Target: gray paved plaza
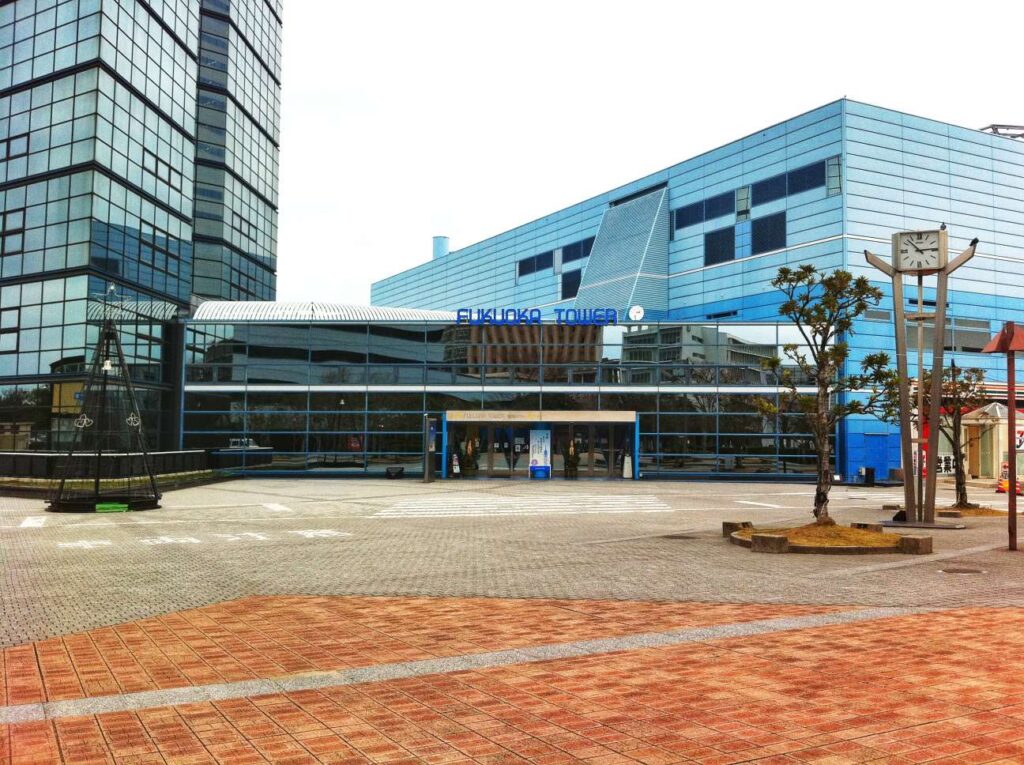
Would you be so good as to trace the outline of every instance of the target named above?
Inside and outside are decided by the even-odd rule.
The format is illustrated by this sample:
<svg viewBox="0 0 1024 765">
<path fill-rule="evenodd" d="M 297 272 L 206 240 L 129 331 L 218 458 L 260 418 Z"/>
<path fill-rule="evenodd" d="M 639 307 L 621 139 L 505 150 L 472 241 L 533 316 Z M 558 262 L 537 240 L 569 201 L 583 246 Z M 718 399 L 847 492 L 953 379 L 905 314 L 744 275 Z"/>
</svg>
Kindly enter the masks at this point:
<svg viewBox="0 0 1024 765">
<path fill-rule="evenodd" d="M 38 500 L 0 497 L 0 644 L 7 645 L 255 594 L 435 595 L 823 603 L 913 607 L 1024 604 L 1024 554 L 1007 554 L 1005 518 L 968 518 L 966 531 L 935 531 L 935 556 L 765 556 L 730 545 L 720 537 L 721 520 L 751 520 L 758 524 L 808 522 L 813 487 L 807 484 L 588 481 L 535 483 L 494 480 L 422 484 L 414 481 L 249 479 L 168 492 L 161 509 L 135 514 L 65 515 L 46 513 Z M 880 505 L 900 500 L 900 489 L 836 487 L 831 512 L 841 522 L 886 519 Z M 1007 499 L 986 489 L 975 489 L 973 498 L 1004 509 Z M 983 569 L 984 575 L 955 575 L 941 572 L 951 566 Z M 948 504 L 952 497 L 944 490 L 939 503 Z"/>
</svg>

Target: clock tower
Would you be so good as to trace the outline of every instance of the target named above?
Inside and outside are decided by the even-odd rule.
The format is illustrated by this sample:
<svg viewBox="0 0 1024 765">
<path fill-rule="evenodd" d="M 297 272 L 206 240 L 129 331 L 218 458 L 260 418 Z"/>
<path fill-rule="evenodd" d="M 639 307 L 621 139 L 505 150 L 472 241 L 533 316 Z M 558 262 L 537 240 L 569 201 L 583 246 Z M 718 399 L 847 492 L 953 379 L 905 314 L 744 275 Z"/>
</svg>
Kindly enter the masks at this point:
<svg viewBox="0 0 1024 765">
<path fill-rule="evenodd" d="M 973 257 L 978 243 L 977 237 L 953 262 L 948 262 L 948 233 L 944 225 L 938 229 L 893 233 L 891 263 L 865 250 L 867 261 L 891 278 L 896 352 L 899 381 L 900 421 L 906 524 L 934 524 L 938 441 L 946 317 L 949 275 Z M 931 397 L 933 404 L 928 412 L 928 438 L 923 437 L 925 420 L 923 379 L 924 329 L 926 321 L 933 326 Z M 907 353 L 908 321 L 916 323 L 917 333 L 916 435 L 912 433 L 911 415 L 912 411 Z M 917 276 L 916 311 L 908 314 L 905 310 L 904 279 L 906 275 Z M 934 312 L 924 312 L 924 278 L 931 275 L 937 276 Z"/>
</svg>

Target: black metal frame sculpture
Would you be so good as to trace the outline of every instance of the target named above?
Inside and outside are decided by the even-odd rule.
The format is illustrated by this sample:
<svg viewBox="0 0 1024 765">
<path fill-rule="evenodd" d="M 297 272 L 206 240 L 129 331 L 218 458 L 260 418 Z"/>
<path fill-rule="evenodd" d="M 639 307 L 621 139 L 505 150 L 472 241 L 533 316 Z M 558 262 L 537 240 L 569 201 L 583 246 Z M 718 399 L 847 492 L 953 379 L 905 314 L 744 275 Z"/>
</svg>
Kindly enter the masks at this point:
<svg viewBox="0 0 1024 765">
<path fill-rule="evenodd" d="M 80 414 L 73 422 L 74 430 L 69 451 L 58 467 L 59 482 L 52 489 L 47 509 L 51 511 L 80 512 L 151 509 L 159 507 L 160 494 L 151 467 L 137 400 L 114 321 L 107 314 L 103 321 L 99 338 L 84 384 Z"/>
</svg>

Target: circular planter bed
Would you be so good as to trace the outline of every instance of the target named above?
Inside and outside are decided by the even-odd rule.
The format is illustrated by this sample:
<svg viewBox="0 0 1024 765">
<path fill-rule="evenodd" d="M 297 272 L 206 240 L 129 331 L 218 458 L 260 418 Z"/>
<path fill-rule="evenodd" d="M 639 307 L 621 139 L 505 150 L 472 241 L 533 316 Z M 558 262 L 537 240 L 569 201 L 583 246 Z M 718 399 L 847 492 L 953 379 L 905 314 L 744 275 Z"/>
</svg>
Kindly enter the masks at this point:
<svg viewBox="0 0 1024 765">
<path fill-rule="evenodd" d="M 732 543 L 749 548 L 753 546 L 752 539 L 754 535 L 784 536 L 788 543 L 786 551 L 792 553 L 844 555 L 900 553 L 901 535 L 835 525 L 831 526 L 820 526 L 816 524 L 791 528 L 766 528 L 762 529 L 746 528 L 734 532 L 729 536 Z"/>
<path fill-rule="evenodd" d="M 975 507 L 973 508 L 952 508 L 959 510 L 962 517 L 1007 517 L 1007 511 L 989 507 Z"/>
</svg>

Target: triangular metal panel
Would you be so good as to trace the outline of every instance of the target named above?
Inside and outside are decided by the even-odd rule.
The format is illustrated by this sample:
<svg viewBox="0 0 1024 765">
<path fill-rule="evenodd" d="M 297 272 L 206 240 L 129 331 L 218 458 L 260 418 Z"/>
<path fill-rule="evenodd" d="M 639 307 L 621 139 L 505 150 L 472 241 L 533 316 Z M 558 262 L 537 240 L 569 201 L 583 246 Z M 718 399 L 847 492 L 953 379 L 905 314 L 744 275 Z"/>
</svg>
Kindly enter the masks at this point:
<svg viewBox="0 0 1024 765">
<path fill-rule="evenodd" d="M 637 303 L 647 311 L 667 311 L 668 229 L 669 223 L 667 189 L 658 190 L 611 207 L 604 213 L 575 301 L 576 308 L 614 308 L 622 313 Z"/>
</svg>

